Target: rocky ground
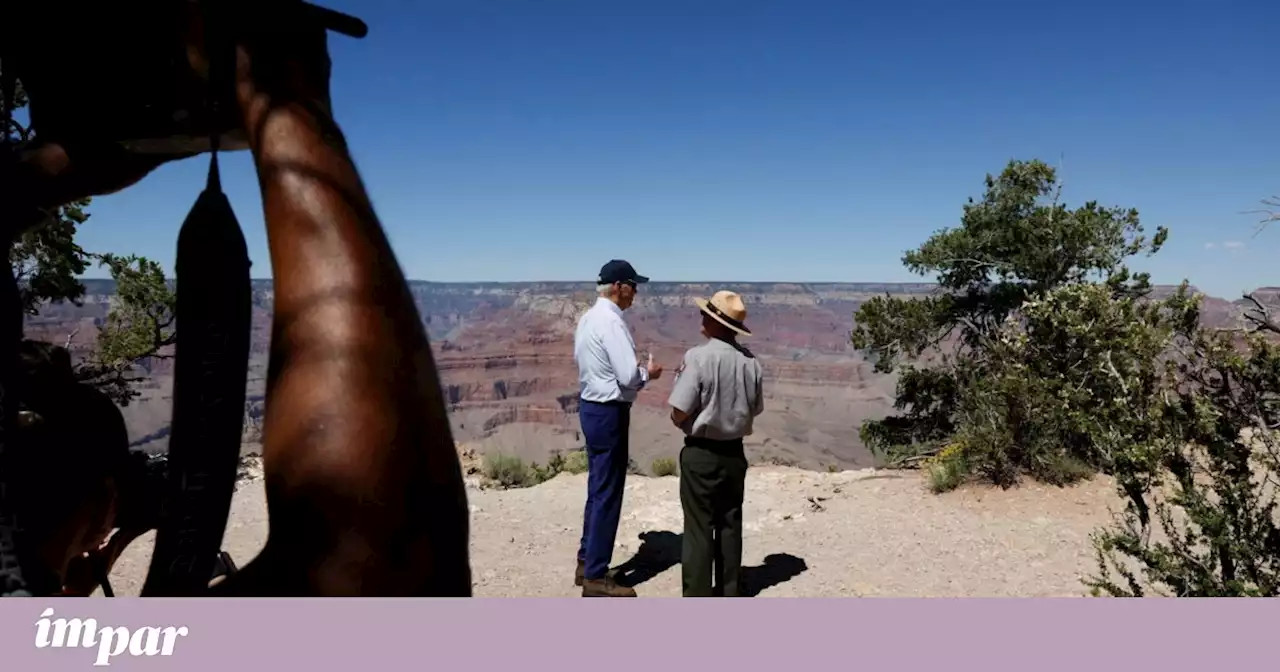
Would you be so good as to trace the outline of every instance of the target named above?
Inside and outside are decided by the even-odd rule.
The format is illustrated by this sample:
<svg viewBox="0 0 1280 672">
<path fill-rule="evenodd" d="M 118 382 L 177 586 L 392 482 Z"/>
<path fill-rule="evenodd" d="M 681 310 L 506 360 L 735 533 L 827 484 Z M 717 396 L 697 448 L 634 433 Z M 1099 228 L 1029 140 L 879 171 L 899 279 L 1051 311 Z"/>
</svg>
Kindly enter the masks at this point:
<svg viewBox="0 0 1280 672">
<path fill-rule="evenodd" d="M 746 581 L 762 596 L 852 597 L 859 596 L 1077 596 L 1086 594 L 1079 579 L 1095 570 L 1089 536 L 1120 505 L 1108 480 L 1100 479 L 1067 489 L 1029 484 L 1006 492 L 977 486 L 940 496 L 928 493 L 917 473 L 858 471 L 822 473 L 779 467 L 755 467 L 748 477 L 746 503 Z M 472 515 L 472 561 L 476 596 L 575 596 L 571 575 L 581 527 L 585 475 L 564 474 L 533 488 L 510 490 L 481 489 L 474 481 L 469 492 Z M 642 597 L 680 595 L 679 555 L 681 519 L 676 478 L 629 478 L 614 560 Z M 259 551 L 267 535 L 266 509 L 261 481 L 250 467 L 234 502 L 224 547 L 243 565 Z M 146 574 L 151 536 L 132 545 L 111 576 L 118 595 L 136 595 Z"/>
</svg>

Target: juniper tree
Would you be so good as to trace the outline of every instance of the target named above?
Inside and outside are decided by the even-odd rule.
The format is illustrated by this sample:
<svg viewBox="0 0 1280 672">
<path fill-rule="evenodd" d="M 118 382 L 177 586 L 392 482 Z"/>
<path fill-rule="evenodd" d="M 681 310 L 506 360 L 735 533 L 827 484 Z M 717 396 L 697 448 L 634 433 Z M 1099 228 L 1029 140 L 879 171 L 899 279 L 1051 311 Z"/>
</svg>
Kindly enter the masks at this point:
<svg viewBox="0 0 1280 672">
<path fill-rule="evenodd" d="M 965 203 L 958 226 L 937 231 L 917 249 L 904 254 L 903 263 L 912 273 L 937 280 L 937 291 L 924 298 L 878 297 L 863 304 L 855 314 L 854 346 L 867 352 L 880 372 L 897 372 L 896 415 L 863 424 L 863 440 L 891 465 L 937 464 L 942 454 L 952 485 L 969 473 L 977 472 L 1004 486 L 1028 472 L 1051 481 L 1068 481 L 1100 466 L 1103 450 L 1072 434 L 1080 428 L 1059 427 L 1066 435 L 1051 439 L 1037 432 L 1035 415 L 1052 406 L 1048 397 L 1063 391 L 1036 378 L 1063 375 L 1103 365 L 1104 341 L 1126 338 L 1124 334 L 1084 330 L 1062 323 L 1028 324 L 1028 303 L 1056 296 L 1058 301 L 1077 302 L 1082 308 L 1135 316 L 1151 288 L 1148 275 L 1131 273 L 1125 262 L 1135 255 L 1157 253 L 1168 234 L 1162 227 L 1148 240 L 1136 210 L 1103 206 L 1092 201 L 1071 209 L 1063 201 L 1054 168 L 1040 161 L 1013 161 L 997 176 L 987 175 L 983 197 Z M 1067 338 L 1065 342 L 1022 341 L 1035 347 L 1018 349 L 1010 345 L 1030 328 L 1043 331 L 1037 338 Z M 1068 447 L 1044 452 L 1047 440 L 1070 439 Z M 1096 339 L 1097 343 L 1072 343 L 1071 338 Z M 1056 294 L 1067 289 L 1078 294 Z"/>
<path fill-rule="evenodd" d="M 89 221 L 89 198 L 42 212 L 42 221 L 22 234 L 10 249 L 9 260 L 20 288 L 23 311 L 33 317 L 49 303 L 68 302 L 79 305 L 86 291 L 80 277 L 93 266 L 104 267 L 116 283 L 116 293 L 92 351 L 78 353 L 77 372 L 81 379 L 97 386 L 123 406 L 137 395 L 134 384 L 143 378 L 137 371 L 136 364 L 149 357 L 165 357 L 175 340 L 173 317 L 175 296 L 159 265 L 143 257 L 98 253 L 83 249 L 76 241 L 78 229 Z M 35 140 L 32 130 L 14 118 L 0 137 L 0 144 L 28 143 Z M 15 97 L 15 110 L 25 106 L 26 99 L 19 82 Z"/>
</svg>

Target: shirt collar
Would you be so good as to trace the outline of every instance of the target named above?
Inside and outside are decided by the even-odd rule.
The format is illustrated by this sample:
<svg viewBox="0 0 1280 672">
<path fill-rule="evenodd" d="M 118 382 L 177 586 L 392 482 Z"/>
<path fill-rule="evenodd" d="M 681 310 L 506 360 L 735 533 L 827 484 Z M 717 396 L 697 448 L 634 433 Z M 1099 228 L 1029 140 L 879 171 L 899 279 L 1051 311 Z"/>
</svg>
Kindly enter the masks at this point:
<svg viewBox="0 0 1280 672">
<path fill-rule="evenodd" d="M 734 344 L 728 342 L 717 338 L 711 337 L 713 338 L 708 338 L 706 344 L 710 347 L 727 349 L 736 351 L 737 349 Z"/>
<path fill-rule="evenodd" d="M 615 303 L 604 297 L 597 297 L 597 307 L 604 305 L 615 314 L 621 318 L 623 315 L 623 311 Z"/>
</svg>

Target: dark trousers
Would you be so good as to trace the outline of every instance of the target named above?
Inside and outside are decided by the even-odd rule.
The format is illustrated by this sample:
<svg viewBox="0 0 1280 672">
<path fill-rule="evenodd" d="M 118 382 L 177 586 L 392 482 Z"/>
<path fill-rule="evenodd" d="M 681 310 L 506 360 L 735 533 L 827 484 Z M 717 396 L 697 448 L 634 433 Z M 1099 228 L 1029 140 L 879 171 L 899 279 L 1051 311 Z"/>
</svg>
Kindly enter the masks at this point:
<svg viewBox="0 0 1280 672">
<path fill-rule="evenodd" d="M 741 584 L 743 505 L 747 464 L 742 440 L 718 441 L 687 437 L 680 456 L 680 495 L 684 518 L 682 557 L 683 595 L 687 597 L 706 597 L 715 596 L 736 597 L 742 594 Z"/>
<path fill-rule="evenodd" d="M 629 430 L 631 406 L 622 402 L 604 403 L 589 402 L 582 400 L 579 407 L 580 420 L 585 440 L 588 459 L 588 490 L 584 513 L 583 533 L 578 556 L 584 563 L 584 578 L 589 579 L 601 579 L 605 577 L 610 564 L 619 522 L 629 459 Z"/>
</svg>

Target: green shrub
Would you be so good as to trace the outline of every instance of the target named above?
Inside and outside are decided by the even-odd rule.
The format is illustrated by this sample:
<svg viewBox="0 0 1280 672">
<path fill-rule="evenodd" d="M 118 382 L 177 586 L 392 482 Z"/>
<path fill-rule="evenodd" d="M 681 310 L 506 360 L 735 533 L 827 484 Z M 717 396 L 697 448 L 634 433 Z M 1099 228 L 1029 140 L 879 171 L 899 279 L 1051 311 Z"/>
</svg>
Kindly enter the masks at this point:
<svg viewBox="0 0 1280 672">
<path fill-rule="evenodd" d="M 537 469 L 532 468 L 517 456 L 494 453 L 484 456 L 482 472 L 487 479 L 503 487 L 526 487 L 540 482 Z"/>
<path fill-rule="evenodd" d="M 573 474 L 580 474 L 588 472 L 588 456 L 584 450 L 576 450 L 568 453 L 563 460 L 563 471 Z"/>
<path fill-rule="evenodd" d="M 957 488 L 969 477 L 970 470 L 966 460 L 963 445 L 958 442 L 946 445 L 937 455 L 933 456 L 924 462 L 924 467 L 927 475 L 930 490 L 936 493 L 948 492 Z"/>
<path fill-rule="evenodd" d="M 1280 527 L 1275 516 L 1280 505 L 1275 484 L 1280 477 L 1280 435 L 1273 429 L 1280 426 L 1280 349 L 1256 333 L 1242 345 L 1233 333 L 1197 329 L 1178 338 L 1179 361 L 1168 369 L 1164 398 L 1153 417 L 1152 430 L 1122 455 L 1114 470 L 1119 493 L 1127 499 L 1126 508 L 1111 525 L 1095 533 L 1094 540 L 1099 570 L 1084 582 L 1097 595 L 1140 597 L 1149 594 L 1185 597 L 1280 596 Z M 1267 316 L 1245 314 L 1245 318 L 1264 330 L 1273 331 L 1276 325 Z"/>
<path fill-rule="evenodd" d="M 543 466 L 536 462 L 530 462 L 529 469 L 531 476 L 526 485 L 530 486 L 539 484 L 554 478 L 559 472 L 558 465 L 550 464 Z"/>
<path fill-rule="evenodd" d="M 678 472 L 678 467 L 675 459 L 663 457 L 654 459 L 651 466 L 651 473 L 656 477 L 676 476 Z"/>
<path fill-rule="evenodd" d="M 545 471 L 550 474 L 549 478 L 564 471 L 565 463 L 565 456 L 558 451 L 553 451 L 549 459 Z"/>
<path fill-rule="evenodd" d="M 528 487 L 545 482 L 564 472 L 578 474 L 586 472 L 588 468 L 588 460 L 584 451 L 578 450 L 564 454 L 553 452 L 545 465 L 534 462 L 526 463 L 517 456 L 498 454 L 485 455 L 481 473 L 491 482 L 503 487 Z"/>
</svg>

